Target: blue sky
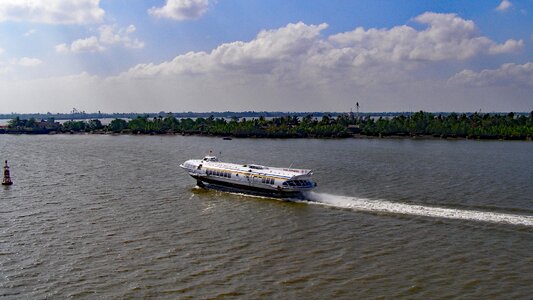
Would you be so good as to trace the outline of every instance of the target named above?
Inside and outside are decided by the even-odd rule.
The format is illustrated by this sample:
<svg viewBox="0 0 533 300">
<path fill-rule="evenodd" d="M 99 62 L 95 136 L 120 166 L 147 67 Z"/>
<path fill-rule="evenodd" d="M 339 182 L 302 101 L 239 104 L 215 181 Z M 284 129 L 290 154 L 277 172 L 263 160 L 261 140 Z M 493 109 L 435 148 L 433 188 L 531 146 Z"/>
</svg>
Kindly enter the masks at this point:
<svg viewBox="0 0 533 300">
<path fill-rule="evenodd" d="M 512 0 L 476 1 L 340 1 L 304 0 L 287 1 L 221 0 L 1 0 L 0 8 L 0 112 L 64 112 L 73 109 L 105 112 L 264 110 L 289 111 L 347 111 L 358 101 L 364 111 L 393 111 L 416 110 L 441 111 L 533 111 L 533 2 Z"/>
</svg>

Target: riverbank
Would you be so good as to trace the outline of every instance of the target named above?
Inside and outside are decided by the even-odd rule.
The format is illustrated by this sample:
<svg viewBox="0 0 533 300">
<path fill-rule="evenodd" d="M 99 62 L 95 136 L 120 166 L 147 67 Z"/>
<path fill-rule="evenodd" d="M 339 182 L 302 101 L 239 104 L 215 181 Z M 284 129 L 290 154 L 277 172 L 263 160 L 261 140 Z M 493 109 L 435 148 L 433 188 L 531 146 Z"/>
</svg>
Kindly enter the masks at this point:
<svg viewBox="0 0 533 300">
<path fill-rule="evenodd" d="M 377 135 L 351 134 L 339 136 L 288 136 L 278 135 L 274 136 L 254 135 L 219 135 L 207 133 L 195 132 L 150 132 L 146 133 L 138 132 L 118 132 L 100 131 L 78 132 L 44 131 L 22 131 L 20 130 L 8 131 L 0 129 L 0 134 L 15 135 L 101 135 L 122 136 L 126 135 L 131 136 L 170 136 L 175 135 L 190 136 L 218 137 L 229 140 L 234 139 L 402 139 L 425 140 L 498 140 L 533 141 L 533 138 L 529 136 L 504 136 L 500 137 L 496 136 L 457 136 L 435 135 Z"/>
<path fill-rule="evenodd" d="M 0 127 L 0 133 L 17 134 L 89 133 L 142 134 L 157 135 L 161 134 L 173 134 L 249 138 L 336 138 L 371 137 L 461 139 L 524 140 L 531 140 L 533 136 L 533 111 L 530 115 L 500 114 L 462 114 L 436 115 L 422 111 L 406 116 L 402 115 L 388 119 L 359 118 L 348 114 L 335 117 L 326 115 L 319 119 L 310 115 L 301 118 L 297 116 L 287 116 L 268 120 L 264 117 L 248 119 L 235 117 L 230 120 L 215 118 L 178 119 L 172 115 L 162 116 L 152 119 L 147 116 L 139 116 L 131 120 L 115 119 L 105 126 L 99 120 L 79 121 L 68 121 L 61 124 L 52 120 L 44 121 L 12 119 L 7 126 Z"/>
</svg>

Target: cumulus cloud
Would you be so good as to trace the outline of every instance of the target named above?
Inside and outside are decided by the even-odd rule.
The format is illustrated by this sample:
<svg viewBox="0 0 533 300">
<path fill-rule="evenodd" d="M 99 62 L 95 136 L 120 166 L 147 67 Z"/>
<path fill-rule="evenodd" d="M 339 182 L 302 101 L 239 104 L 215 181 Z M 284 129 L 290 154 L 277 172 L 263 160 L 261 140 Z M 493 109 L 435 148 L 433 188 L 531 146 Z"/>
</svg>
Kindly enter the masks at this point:
<svg viewBox="0 0 533 300">
<path fill-rule="evenodd" d="M 25 57 L 18 59 L 16 62 L 17 65 L 24 67 L 34 67 L 39 65 L 43 63 L 42 62 L 40 59 L 27 57 Z"/>
<path fill-rule="evenodd" d="M 252 74 L 261 74 L 270 73 L 282 66 L 298 63 L 315 45 L 320 44 L 320 32 L 328 26 L 326 24 L 316 25 L 308 25 L 301 23 L 291 24 L 276 30 L 265 30 L 260 32 L 254 40 L 247 42 L 240 41 L 222 44 L 209 53 L 203 52 L 190 52 L 176 57 L 171 61 L 157 65 L 151 64 L 142 64 L 136 66 L 121 76 L 145 78 L 156 76 L 202 74 L 209 72 L 219 73 L 224 72 L 244 72 Z"/>
<path fill-rule="evenodd" d="M 0 3 L 0 22 L 5 21 L 21 21 L 54 24 L 83 24 L 102 21 L 105 13 L 99 6 L 100 0 L 55 0 L 51 1 L 47 0 L 2 0 Z"/>
<path fill-rule="evenodd" d="M 36 58 L 28 57 L 23 57 L 21 58 L 15 58 L 4 61 L 0 61 L 0 75 L 7 74 L 11 74 L 19 68 L 29 68 L 36 67 L 42 64 L 43 63 L 40 59 Z M 1 55 L 1 50 L 0 53 Z"/>
<path fill-rule="evenodd" d="M 131 48 L 135 49 L 144 47 L 144 43 L 135 38 L 131 38 L 130 34 L 134 33 L 136 29 L 134 25 L 130 25 L 125 28 L 117 28 L 117 26 L 107 25 L 103 25 L 98 28 L 99 36 L 93 36 L 83 39 L 74 40 L 70 45 L 65 44 L 65 43 L 57 45 L 55 48 L 58 53 L 67 53 L 71 52 L 75 53 L 88 52 L 101 52 L 106 50 L 109 46 L 120 45 L 127 48 Z"/>
<path fill-rule="evenodd" d="M 368 29 L 358 28 L 353 31 L 334 35 L 328 39 L 337 44 L 339 48 L 343 50 L 344 55 L 351 55 L 355 62 L 361 63 L 369 60 L 390 61 L 432 61 L 455 60 L 465 60 L 481 54 L 496 54 L 507 53 L 519 50 L 523 47 L 523 41 L 509 40 L 503 44 L 498 44 L 486 37 L 480 36 L 473 21 L 465 20 L 454 14 L 443 14 L 427 12 L 413 19 L 414 21 L 429 26 L 424 30 L 420 31 L 408 26 L 399 26 L 388 29 Z"/>
<path fill-rule="evenodd" d="M 463 19 L 454 14 L 424 13 L 413 20 L 428 26 L 420 30 L 407 26 L 399 26 L 388 29 L 369 29 L 357 28 L 353 31 L 337 34 L 324 38 L 321 34 L 328 24 L 310 25 L 302 23 L 290 24 L 279 29 L 262 31 L 252 40 L 247 42 L 239 41 L 222 44 L 210 52 L 193 52 L 176 56 L 173 60 L 157 64 L 140 64 L 120 75 L 121 77 L 146 78 L 165 76 L 212 74 L 264 75 L 283 80 L 298 77 L 311 81 L 343 76 L 347 79 L 367 80 L 372 71 L 382 78 L 387 76 L 401 78 L 405 72 L 417 66 L 446 61 L 460 61 L 481 55 L 493 55 L 518 51 L 523 47 L 523 41 L 508 40 L 502 44 L 498 44 L 486 37 L 479 34 L 473 21 Z"/>
<path fill-rule="evenodd" d="M 93 36 L 88 38 L 75 40 L 71 45 L 70 48 L 71 51 L 76 53 L 83 52 L 100 52 L 106 49 L 102 46 L 101 46 L 98 40 L 95 36 Z"/>
<path fill-rule="evenodd" d="M 501 69 L 477 72 L 465 70 L 448 79 L 450 75 L 462 69 L 457 67 L 474 56 L 477 62 L 488 56 L 510 53 L 522 49 L 525 42 L 513 40 L 497 43 L 479 33 L 473 21 L 463 19 L 454 14 L 425 13 L 412 20 L 423 25 L 416 28 L 405 25 L 382 29 L 357 28 L 351 31 L 325 37 L 327 24 L 309 25 L 301 22 L 270 30 L 263 30 L 250 40 L 225 43 L 209 51 L 191 52 L 179 55 L 165 62 L 139 64 L 116 76 L 106 77 L 84 75 L 71 78 L 67 87 L 64 77 L 42 81 L 26 81 L 23 86 L 33 87 L 22 89 L 10 84 L 0 84 L 0 98 L 21 97 L 42 99 L 44 110 L 70 108 L 72 99 L 77 98 L 86 110 L 130 111 L 175 110 L 209 111 L 214 110 L 340 110 L 351 107 L 354 95 L 363 100 L 366 110 L 407 110 L 407 105 L 425 110 L 476 110 L 483 106 L 480 102 L 489 103 L 492 110 L 518 110 L 531 109 L 531 80 L 530 65 L 504 65 Z M 110 45 L 125 45 L 123 36 L 134 31 L 133 26 L 121 30 L 101 28 L 100 33 L 91 40 L 85 39 L 84 46 L 99 45 L 106 48 Z M 72 52 L 74 43 L 56 46 L 57 51 Z M 473 89 L 460 82 L 468 82 L 472 85 L 490 84 L 482 89 Z M 501 104 L 502 95 L 508 100 Z M 517 82 L 522 82 L 519 87 L 513 86 Z"/>
<path fill-rule="evenodd" d="M 533 62 L 529 62 L 524 64 L 518 64 L 510 63 L 504 64 L 497 69 L 487 69 L 477 72 L 470 70 L 464 70 L 451 77 L 448 81 L 449 83 L 457 85 L 476 86 L 480 87 L 497 85 L 526 86 L 533 87 Z"/>
<path fill-rule="evenodd" d="M 153 7 L 147 11 L 152 16 L 159 18 L 164 18 L 176 20 L 180 21 L 197 19 L 203 15 L 207 10 L 209 6 L 209 0 L 167 0 L 165 5 L 162 7 Z"/>
<path fill-rule="evenodd" d="M 501 2 L 496 8 L 497 11 L 504 12 L 508 10 L 509 10 L 510 7 L 512 7 L 512 3 L 508 0 L 502 0 Z"/>
</svg>

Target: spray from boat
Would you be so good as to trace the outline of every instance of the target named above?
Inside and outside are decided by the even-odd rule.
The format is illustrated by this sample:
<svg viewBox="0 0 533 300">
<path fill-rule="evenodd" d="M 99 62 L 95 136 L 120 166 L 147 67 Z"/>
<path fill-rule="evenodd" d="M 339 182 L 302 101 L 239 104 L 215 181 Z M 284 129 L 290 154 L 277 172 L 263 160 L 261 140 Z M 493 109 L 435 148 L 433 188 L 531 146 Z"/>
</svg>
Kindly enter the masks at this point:
<svg viewBox="0 0 533 300">
<path fill-rule="evenodd" d="M 209 190 L 231 194 L 244 197 L 250 197 L 301 203 L 312 205 L 319 205 L 336 208 L 352 210 L 359 212 L 376 213 L 392 215 L 399 215 L 416 216 L 432 218 L 449 219 L 498 224 L 503 224 L 529 227 L 533 228 L 533 216 L 507 213 L 442 207 L 417 204 L 411 204 L 375 199 L 369 199 L 312 192 L 305 192 L 297 196 L 294 195 L 282 197 L 266 193 L 261 193 L 235 189 L 229 189 L 226 187 L 210 186 Z M 197 187 L 195 188 L 205 190 L 205 187 Z"/>
<path fill-rule="evenodd" d="M 311 192 L 305 193 L 306 201 L 317 204 L 333 207 L 373 213 L 379 213 L 407 215 L 436 218 L 464 220 L 491 223 L 516 225 L 529 227 L 533 227 L 533 216 L 473 210 L 438 207 L 414 204 L 401 203 L 383 200 L 376 200 Z"/>
</svg>

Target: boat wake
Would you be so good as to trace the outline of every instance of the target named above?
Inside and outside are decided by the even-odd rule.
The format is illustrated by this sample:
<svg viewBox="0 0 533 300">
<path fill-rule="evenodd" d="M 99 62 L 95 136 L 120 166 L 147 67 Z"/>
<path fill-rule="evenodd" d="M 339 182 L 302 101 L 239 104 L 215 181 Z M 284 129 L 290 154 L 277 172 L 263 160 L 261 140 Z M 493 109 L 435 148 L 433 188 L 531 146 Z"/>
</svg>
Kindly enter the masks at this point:
<svg viewBox="0 0 533 300">
<path fill-rule="evenodd" d="M 533 216 L 493 212 L 471 210 L 448 208 L 436 207 L 412 204 L 398 203 L 382 200 L 375 200 L 342 196 L 312 192 L 305 193 L 305 202 L 359 211 L 408 215 L 439 218 L 452 219 L 503 224 L 507 224 L 533 227 Z"/>
</svg>

